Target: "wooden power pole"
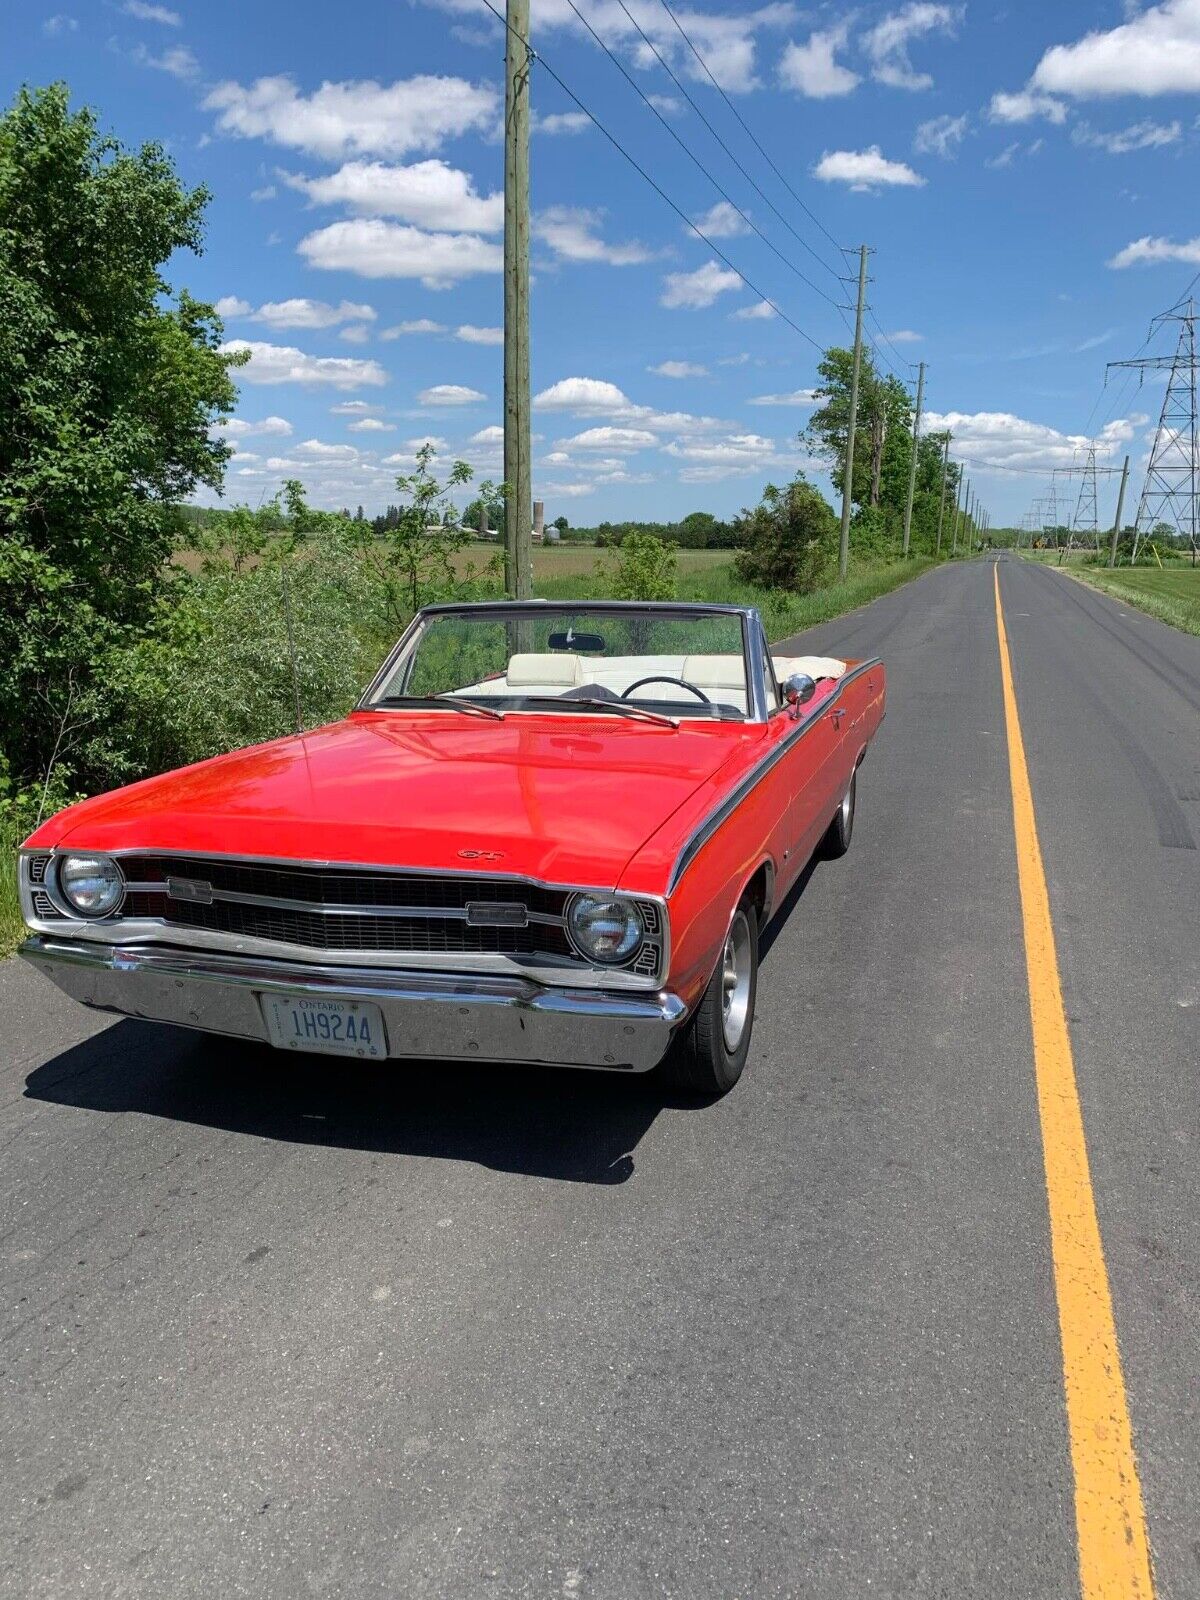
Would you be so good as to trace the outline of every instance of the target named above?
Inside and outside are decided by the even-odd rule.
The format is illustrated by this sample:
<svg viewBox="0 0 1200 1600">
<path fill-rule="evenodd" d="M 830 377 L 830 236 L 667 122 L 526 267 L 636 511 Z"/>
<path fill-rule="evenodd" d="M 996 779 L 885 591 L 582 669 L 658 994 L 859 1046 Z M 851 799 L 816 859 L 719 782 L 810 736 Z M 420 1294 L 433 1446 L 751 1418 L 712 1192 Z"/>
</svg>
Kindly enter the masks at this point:
<svg viewBox="0 0 1200 1600">
<path fill-rule="evenodd" d="M 839 555 L 839 578 L 844 581 L 848 574 L 849 540 L 852 501 L 854 457 L 862 344 L 862 328 L 865 299 L 868 247 L 861 245 L 860 256 L 850 401 L 844 468 Z"/>
<path fill-rule="evenodd" d="M 1130 457 L 1126 455 L 1124 462 L 1120 484 L 1116 513 L 1111 536 L 1108 567 L 1113 569 L 1116 565 L 1117 549 L 1122 519 L 1125 496 L 1129 471 Z"/>
<path fill-rule="evenodd" d="M 532 512 L 529 311 L 530 192 L 529 185 L 530 80 L 532 53 L 529 47 L 529 0 L 507 0 L 504 202 L 504 475 L 507 486 L 505 571 L 507 596 L 523 600 L 532 597 Z"/>
<path fill-rule="evenodd" d="M 903 555 L 907 559 L 910 549 L 911 524 L 917 467 L 917 460 L 926 365 L 923 360 L 919 364 L 919 371 L 917 392 L 913 423 L 909 482 L 903 528 Z"/>
<path fill-rule="evenodd" d="M 946 495 L 948 464 L 948 454 L 951 436 L 947 431 L 944 442 L 943 465 L 936 547 L 936 556 L 939 560 L 942 544 L 943 528 L 946 506 Z"/>
</svg>

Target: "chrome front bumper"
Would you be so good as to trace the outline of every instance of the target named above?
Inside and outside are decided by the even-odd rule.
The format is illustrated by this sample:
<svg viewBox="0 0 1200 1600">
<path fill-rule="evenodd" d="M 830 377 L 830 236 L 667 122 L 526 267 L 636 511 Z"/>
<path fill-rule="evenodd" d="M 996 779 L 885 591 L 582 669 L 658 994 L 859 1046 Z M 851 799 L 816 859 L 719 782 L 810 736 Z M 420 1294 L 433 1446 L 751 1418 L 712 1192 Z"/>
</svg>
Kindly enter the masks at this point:
<svg viewBox="0 0 1200 1600">
<path fill-rule="evenodd" d="M 268 1043 L 259 997 L 262 990 L 374 1002 L 383 1010 L 391 1057 L 525 1063 L 644 1072 L 661 1060 L 687 1008 L 671 993 L 642 994 L 548 987 L 524 978 L 394 972 L 372 968 L 330 967 L 151 945 L 111 945 L 89 940 L 61 940 L 39 935 L 29 938 L 18 952 L 69 996 L 92 1008 Z"/>
</svg>

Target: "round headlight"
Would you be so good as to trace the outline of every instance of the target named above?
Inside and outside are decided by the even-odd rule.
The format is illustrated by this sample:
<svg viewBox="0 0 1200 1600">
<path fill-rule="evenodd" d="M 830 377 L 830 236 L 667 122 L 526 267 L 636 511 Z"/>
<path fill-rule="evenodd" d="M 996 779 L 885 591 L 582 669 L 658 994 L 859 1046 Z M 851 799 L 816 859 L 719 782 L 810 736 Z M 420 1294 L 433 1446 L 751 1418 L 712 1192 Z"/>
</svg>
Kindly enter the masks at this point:
<svg viewBox="0 0 1200 1600">
<path fill-rule="evenodd" d="M 604 964 L 620 963 L 630 956 L 643 937 L 642 921 L 636 906 L 615 897 L 579 894 L 572 900 L 568 912 L 568 931 L 575 946 L 587 959 Z"/>
<path fill-rule="evenodd" d="M 124 879 L 115 861 L 103 855 L 71 855 L 60 857 L 57 870 L 57 886 L 64 902 L 81 916 L 91 918 L 107 916 L 118 907 L 124 895 Z"/>
</svg>

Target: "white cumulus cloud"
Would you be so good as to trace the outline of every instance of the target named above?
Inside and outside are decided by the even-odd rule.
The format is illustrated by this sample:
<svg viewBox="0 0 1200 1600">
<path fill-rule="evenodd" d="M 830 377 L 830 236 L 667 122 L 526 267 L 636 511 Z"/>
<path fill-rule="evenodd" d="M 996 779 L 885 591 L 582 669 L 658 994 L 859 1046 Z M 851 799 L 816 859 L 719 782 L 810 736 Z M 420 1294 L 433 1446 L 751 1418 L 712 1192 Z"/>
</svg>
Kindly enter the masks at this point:
<svg viewBox="0 0 1200 1600">
<path fill-rule="evenodd" d="M 712 305 L 719 295 L 740 286 L 742 281 L 737 273 L 720 265 L 715 261 L 710 261 L 693 271 L 666 274 L 663 279 L 663 290 L 659 301 L 664 307 L 698 309 Z"/>
<path fill-rule="evenodd" d="M 602 219 L 598 213 L 586 209 L 556 206 L 541 212 L 533 221 L 534 236 L 547 246 L 561 259 L 577 262 L 602 263 L 614 266 L 636 265 L 652 259 L 652 252 L 636 241 L 614 244 L 608 243 L 596 233 Z"/>
<path fill-rule="evenodd" d="M 485 394 L 477 390 L 466 386 L 454 384 L 440 384 L 422 390 L 417 397 L 422 405 L 443 406 L 455 406 L 473 404 L 487 399 Z"/>
<path fill-rule="evenodd" d="M 706 212 L 694 218 L 695 227 L 708 238 L 734 237 L 748 232 L 749 228 L 735 206 L 721 199 Z M 691 229 L 686 230 L 690 235 Z"/>
<path fill-rule="evenodd" d="M 926 0 L 915 0 L 897 12 L 886 16 L 864 36 L 864 46 L 872 63 L 872 77 L 887 86 L 916 91 L 931 88 L 933 81 L 929 73 L 917 72 L 912 65 L 909 52 L 912 41 L 932 32 L 952 33 L 961 13 L 958 6 L 930 3 Z"/>
<path fill-rule="evenodd" d="M 1200 263 L 1200 237 L 1177 242 L 1165 237 L 1147 235 L 1131 242 L 1115 254 L 1107 263 L 1110 268 L 1121 269 L 1136 265 L 1154 264 L 1165 262 Z"/>
<path fill-rule="evenodd" d="M 990 102 L 989 115 L 992 121 L 1005 124 L 1024 123 L 1043 117 L 1056 125 L 1063 124 L 1067 113 L 1064 103 L 1049 95 L 1027 89 L 1015 92 L 996 92 Z"/>
<path fill-rule="evenodd" d="M 415 278 L 431 289 L 445 289 L 472 275 L 501 272 L 504 261 L 500 244 L 469 234 L 432 233 L 407 225 L 391 223 L 374 217 L 340 221 L 305 236 L 296 248 L 313 268 L 354 272 L 368 278 Z"/>
<path fill-rule="evenodd" d="M 460 324 L 455 332 L 455 338 L 462 342 L 488 346 L 502 346 L 504 337 L 502 327 L 492 326 L 480 326 L 472 324 Z"/>
<path fill-rule="evenodd" d="M 806 44 L 788 43 L 779 61 L 778 76 L 780 84 L 809 98 L 820 99 L 842 96 L 851 92 L 860 81 L 860 76 L 836 61 L 836 53 L 846 46 L 848 26 L 843 23 L 831 29 L 813 32 Z"/>
<path fill-rule="evenodd" d="M 219 347 L 220 353 L 249 352 L 251 360 L 236 370 L 237 382 L 255 385 L 269 385 L 292 383 L 350 388 L 381 385 L 387 382 L 387 373 L 376 361 L 350 358 L 314 357 L 294 347 L 238 339 L 226 342 Z"/>
<path fill-rule="evenodd" d="M 214 86 L 202 104 L 217 114 L 217 128 L 235 136 L 260 138 L 329 159 L 352 155 L 402 156 L 413 150 L 435 150 L 445 139 L 494 126 L 499 102 L 495 88 L 448 76 L 422 75 L 384 85 L 367 79 L 324 83 L 310 94 L 303 94 L 290 76 L 263 76 L 246 86 L 230 80 Z"/>
<path fill-rule="evenodd" d="M 821 181 L 846 183 L 854 191 L 868 191 L 881 186 L 898 187 L 921 187 L 927 181 L 905 163 L 885 158 L 879 146 L 873 145 L 862 151 L 826 151 L 813 169 L 813 175 Z"/>
<path fill-rule="evenodd" d="M 655 446 L 658 442 L 656 435 L 648 430 L 631 428 L 614 425 L 598 425 L 569 438 L 558 441 L 559 446 L 567 449 L 585 450 L 622 451 L 639 450 Z"/>
<path fill-rule="evenodd" d="M 1184 94 L 1200 92 L 1200 0 L 1169 0 L 1131 13 L 1123 23 L 1113 28 L 1092 30 L 1075 43 L 1054 46 L 1042 55 L 1031 80 L 1032 85 L 1046 93 L 1084 99 L 1129 95 L 1151 97 L 1174 93 Z"/>
<path fill-rule="evenodd" d="M 684 360 L 666 360 L 646 369 L 649 373 L 672 379 L 683 379 L 708 376 L 708 368 L 704 365 Z"/>
<path fill-rule="evenodd" d="M 330 174 L 314 177 L 292 174 L 286 175 L 287 184 L 307 195 L 314 204 L 339 204 L 363 215 L 395 217 L 423 228 L 460 233 L 494 233 L 503 229 L 503 193 L 477 194 L 471 175 L 436 158 L 407 165 L 391 165 L 378 161 L 352 161 Z"/>
<path fill-rule="evenodd" d="M 412 335 L 441 334 L 448 331 L 446 326 L 427 318 L 420 318 L 402 322 L 381 330 L 379 338 L 389 341 Z"/>
</svg>

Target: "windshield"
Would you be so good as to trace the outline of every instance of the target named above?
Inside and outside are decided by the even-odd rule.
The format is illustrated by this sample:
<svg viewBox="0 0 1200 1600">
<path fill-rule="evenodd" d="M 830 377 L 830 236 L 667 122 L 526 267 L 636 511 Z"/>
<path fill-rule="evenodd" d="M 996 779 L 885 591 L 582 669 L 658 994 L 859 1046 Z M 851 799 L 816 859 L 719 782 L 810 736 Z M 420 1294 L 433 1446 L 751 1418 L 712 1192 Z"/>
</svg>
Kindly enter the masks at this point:
<svg viewBox="0 0 1200 1600">
<path fill-rule="evenodd" d="M 654 608 L 615 610 L 537 605 L 536 610 L 438 613 L 424 619 L 368 702 L 372 706 L 394 706 L 448 697 L 499 710 L 544 710 L 548 702 L 565 712 L 621 711 L 640 707 L 677 718 L 743 718 L 749 714 L 742 617 L 738 614 L 665 612 Z"/>
</svg>

